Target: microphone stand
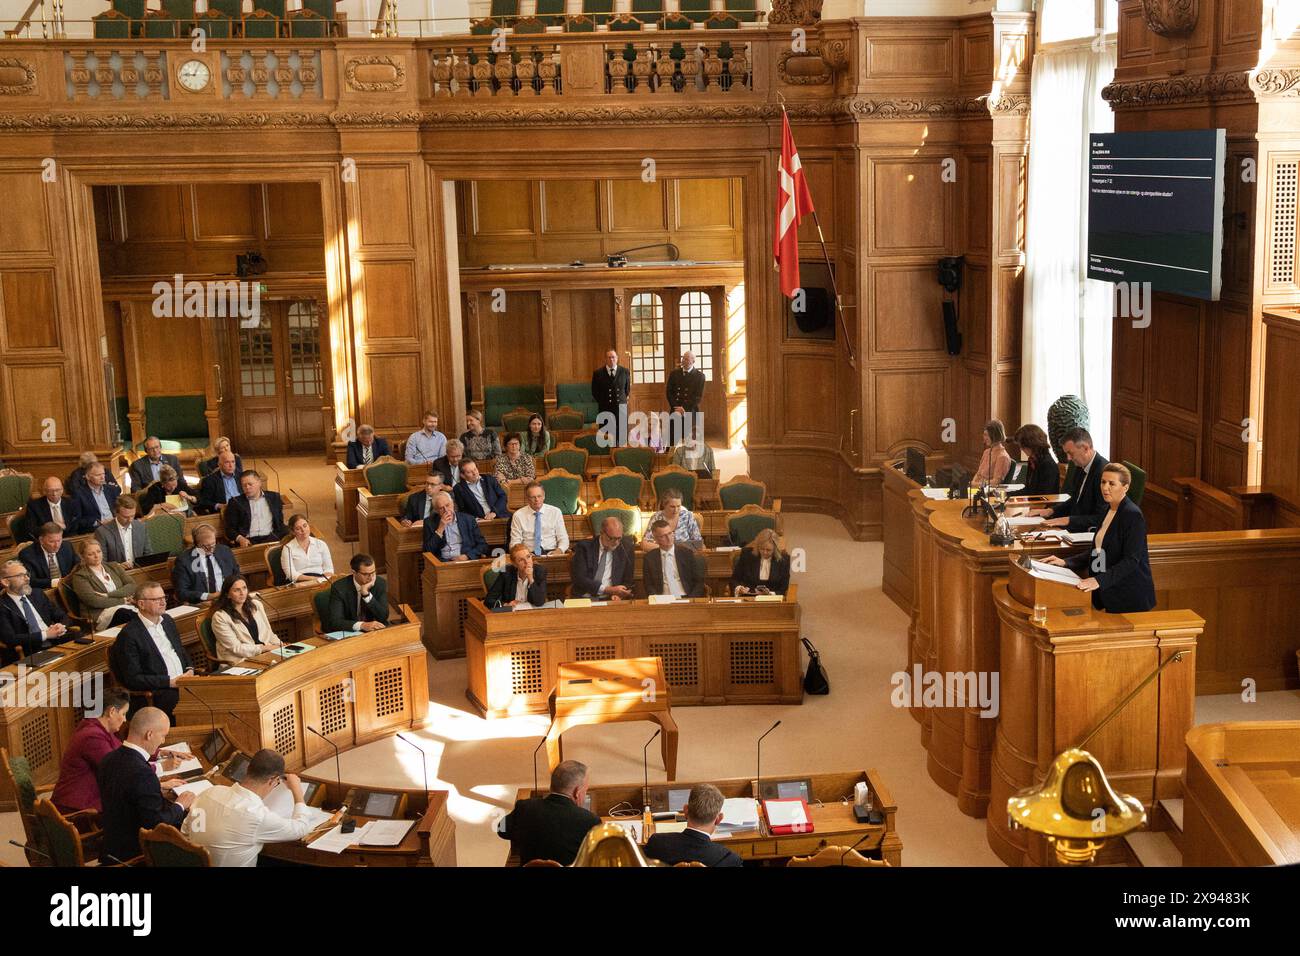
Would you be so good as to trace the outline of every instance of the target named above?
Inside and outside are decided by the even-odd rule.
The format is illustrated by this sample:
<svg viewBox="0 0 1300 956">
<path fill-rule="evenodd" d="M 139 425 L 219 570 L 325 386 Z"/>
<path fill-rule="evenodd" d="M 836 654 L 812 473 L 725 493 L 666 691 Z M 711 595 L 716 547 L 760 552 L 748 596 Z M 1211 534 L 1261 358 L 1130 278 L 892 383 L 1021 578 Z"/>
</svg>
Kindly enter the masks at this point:
<svg viewBox="0 0 1300 956">
<path fill-rule="evenodd" d="M 339 757 L 340 749 L 336 744 L 316 729 L 307 724 L 306 729 L 327 743 L 335 751 L 336 771 L 336 780 L 340 793 L 343 793 L 341 781 L 341 770 Z M 356 820 L 349 815 L 347 806 L 341 802 L 341 807 L 344 814 L 341 823 L 341 833 L 353 833 L 356 828 Z"/>
<path fill-rule="evenodd" d="M 427 765 L 427 756 L 424 750 L 413 742 L 408 739 L 400 733 L 395 733 L 395 737 L 410 746 L 418 750 L 422 757 L 424 790 L 427 802 L 429 787 L 429 781 Z M 416 815 L 422 817 L 423 814 Z"/>
<path fill-rule="evenodd" d="M 756 796 L 761 803 L 762 799 L 761 782 L 761 746 L 763 739 L 781 725 L 782 721 L 778 719 L 764 734 L 759 737 L 757 743 Z"/>
<path fill-rule="evenodd" d="M 662 728 L 658 728 L 643 748 L 643 768 L 644 774 L 643 805 L 648 812 L 649 809 L 648 764 L 648 747 L 659 737 L 662 732 Z"/>
<path fill-rule="evenodd" d="M 216 739 L 215 717 L 215 713 L 214 709 L 187 685 L 179 685 L 181 689 L 188 693 L 206 709 L 208 710 L 210 717 L 210 740 Z"/>
</svg>

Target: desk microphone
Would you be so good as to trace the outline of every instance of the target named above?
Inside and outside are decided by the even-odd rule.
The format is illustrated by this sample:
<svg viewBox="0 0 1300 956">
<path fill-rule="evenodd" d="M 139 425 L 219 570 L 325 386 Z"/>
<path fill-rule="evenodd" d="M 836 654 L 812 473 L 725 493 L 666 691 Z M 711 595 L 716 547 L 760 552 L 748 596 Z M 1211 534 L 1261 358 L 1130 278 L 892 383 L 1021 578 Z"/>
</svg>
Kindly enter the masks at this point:
<svg viewBox="0 0 1300 956">
<path fill-rule="evenodd" d="M 216 737 L 215 718 L 215 714 L 214 709 L 187 685 L 178 685 L 183 690 L 188 693 L 204 707 L 209 712 L 210 718 L 210 723 L 211 739 Z"/>
<path fill-rule="evenodd" d="M 840 867 L 844 865 L 844 861 L 847 857 L 852 852 L 867 839 L 872 835 L 872 831 L 868 831 L 851 846 L 845 850 L 840 859 L 839 863 Z"/>
<path fill-rule="evenodd" d="M 339 759 L 340 749 L 334 742 L 310 725 L 305 725 L 305 729 L 326 742 L 335 751 L 336 771 L 336 780 L 340 794 L 343 794 L 340 763 Z M 348 815 L 346 806 L 344 806 L 344 816 L 341 822 L 341 833 L 354 833 L 357 821 Z"/>
<path fill-rule="evenodd" d="M 54 862 L 53 857 L 49 854 L 33 846 L 21 843 L 11 838 L 8 843 L 13 846 L 20 848 L 27 852 L 33 853 L 50 861 L 52 865 Z"/>
<path fill-rule="evenodd" d="M 426 796 L 426 801 L 429 788 L 429 781 L 427 769 L 427 756 L 424 750 L 413 742 L 408 739 L 400 733 L 395 733 L 395 737 L 410 746 L 418 750 L 421 755 L 423 767 L 424 789 Z"/>
<path fill-rule="evenodd" d="M 533 798 L 539 797 L 539 786 L 537 768 L 537 754 L 548 739 L 544 735 L 542 739 L 534 750 L 532 760 L 533 760 L 534 780 Z"/>
<path fill-rule="evenodd" d="M 648 740 L 643 748 L 643 763 L 644 777 L 643 804 L 648 810 L 650 805 L 648 780 L 648 747 L 659 737 L 662 732 L 662 728 L 658 728 L 652 737 Z"/>
<path fill-rule="evenodd" d="M 756 781 L 757 797 L 762 801 L 761 778 L 761 745 L 763 739 L 781 725 L 782 721 L 778 719 L 765 733 L 758 738 L 757 745 L 757 754 Z"/>
</svg>

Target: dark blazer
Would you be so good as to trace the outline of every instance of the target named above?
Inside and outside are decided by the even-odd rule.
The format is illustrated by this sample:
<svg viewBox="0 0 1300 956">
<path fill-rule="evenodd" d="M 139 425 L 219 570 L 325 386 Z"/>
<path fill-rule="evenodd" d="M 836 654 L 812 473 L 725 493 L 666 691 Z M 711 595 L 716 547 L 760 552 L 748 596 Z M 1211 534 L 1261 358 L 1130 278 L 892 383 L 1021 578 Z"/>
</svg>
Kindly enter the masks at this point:
<svg viewBox="0 0 1300 956">
<path fill-rule="evenodd" d="M 201 477 L 206 477 L 207 474 L 218 471 L 219 467 L 218 457 L 214 456 L 200 462 L 198 466 L 198 470 Z M 244 470 L 241 456 L 237 455 L 235 457 L 236 464 L 235 473 L 238 477 Z"/>
<path fill-rule="evenodd" d="M 705 375 L 697 366 L 688 372 L 679 366 L 669 374 L 666 387 L 668 407 L 670 411 L 676 407 L 681 407 L 687 412 L 698 412 L 705 388 Z"/>
<path fill-rule="evenodd" d="M 188 603 L 202 603 L 204 594 L 209 593 L 206 584 L 206 571 L 195 567 L 196 559 L 203 555 L 199 548 L 190 548 L 179 555 L 173 564 L 172 575 L 176 597 L 181 601 Z M 227 545 L 216 543 L 212 557 L 214 563 L 219 568 L 223 581 L 239 572 L 238 562 L 231 549 Z M 205 567 L 205 562 L 200 562 L 200 568 Z"/>
<path fill-rule="evenodd" d="M 17 557 L 27 569 L 30 577 L 29 583 L 34 590 L 43 590 L 52 586 L 48 563 L 39 541 L 34 541 L 19 551 Z M 56 553 L 56 560 L 62 576 L 66 576 L 80 562 L 72 546 L 65 539 Z"/>
<path fill-rule="evenodd" d="M 382 576 L 377 577 L 372 587 L 370 601 L 362 605 L 360 611 L 362 616 L 358 618 L 358 592 L 351 574 L 332 583 L 330 588 L 327 606 L 328 620 L 322 620 L 322 631 L 327 632 L 352 630 L 353 624 L 358 621 L 379 621 L 387 625 L 389 621 L 389 609 L 386 580 Z"/>
<path fill-rule="evenodd" d="M 496 607 L 514 600 L 519 579 L 517 569 L 511 563 L 497 577 L 487 592 L 484 602 L 488 607 Z M 534 563 L 533 569 L 534 579 L 527 591 L 527 602 L 535 607 L 545 604 L 547 597 L 546 568 L 539 563 Z"/>
<path fill-rule="evenodd" d="M 150 461 L 147 455 L 131 463 L 129 470 L 129 474 L 132 480 L 132 488 L 134 492 L 139 493 L 155 481 Z M 181 464 L 178 457 L 174 454 L 162 453 L 159 465 L 170 465 L 176 472 L 179 477 L 183 475 Z"/>
<path fill-rule="evenodd" d="M 240 535 L 249 537 L 251 526 L 251 508 L 249 500 L 244 494 L 229 500 L 223 513 L 223 522 L 227 540 L 233 542 Z M 272 535 L 278 539 L 284 537 L 286 533 L 283 515 L 283 508 L 281 496 L 274 492 L 265 490 L 261 493 L 266 498 L 270 511 L 272 523 Z"/>
<path fill-rule="evenodd" d="M 346 467 L 350 469 L 362 467 L 363 447 L 358 439 L 347 443 Z M 373 440 L 372 453 L 372 461 L 390 455 L 389 443 L 383 438 L 375 436 Z"/>
<path fill-rule="evenodd" d="M 743 865 L 741 858 L 727 847 L 715 843 L 708 835 L 697 830 L 687 829 L 674 833 L 654 834 L 647 842 L 644 849 L 645 855 L 669 865 L 690 861 L 699 862 L 711 867 L 739 867 Z"/>
<path fill-rule="evenodd" d="M 1157 604 L 1149 560 L 1145 520 L 1140 508 L 1126 497 L 1121 503 L 1103 540 L 1101 555 L 1092 550 L 1066 559 L 1066 564 L 1082 578 L 1095 577 L 1100 585 L 1091 595 L 1094 608 L 1114 613 L 1132 613 L 1152 610 Z M 1097 528 L 1105 518 L 1103 513 L 1097 522 Z"/>
<path fill-rule="evenodd" d="M 474 518 L 461 512 L 456 512 L 456 520 L 461 536 L 461 550 L 470 560 L 481 558 L 488 554 L 490 548 L 482 535 Z M 446 544 L 445 536 L 437 531 L 440 519 L 435 513 L 428 518 L 424 519 L 423 550 L 441 558 L 442 551 Z"/>
<path fill-rule="evenodd" d="M 597 576 L 601 547 L 599 537 L 574 541 L 571 562 L 571 593 L 576 597 L 598 597 L 599 580 Z M 633 587 L 635 572 L 634 550 L 630 537 L 625 535 L 620 546 L 615 551 L 613 557 L 613 567 L 610 579 L 611 586 Z"/>
<path fill-rule="evenodd" d="M 1084 531 L 1091 526 L 1098 525 L 1108 506 L 1100 494 L 1100 481 L 1102 469 L 1110 462 L 1098 451 L 1085 479 L 1081 470 L 1076 467 L 1074 480 L 1064 490 L 1071 495 L 1070 501 L 1056 505 L 1052 511 L 1052 517 L 1069 517 L 1068 530 L 1074 532 Z"/>
<path fill-rule="evenodd" d="M 132 555 L 124 555 L 121 537 L 117 530 L 116 520 L 106 525 L 99 526 L 93 535 L 102 547 L 105 561 L 121 563 L 141 557 L 148 552 L 148 530 L 140 520 L 136 519 L 131 522 L 132 541 L 131 539 Z"/>
<path fill-rule="evenodd" d="M 423 521 L 425 517 L 424 512 L 425 504 L 428 498 L 427 492 L 419 491 L 409 495 L 401 517 L 414 523 Z M 437 513 L 431 509 L 430 515 Z"/>
<path fill-rule="evenodd" d="M 26 515 L 26 531 L 29 540 L 34 539 L 40 527 L 44 524 L 51 522 L 52 518 L 49 502 L 43 497 L 29 500 Z M 83 524 L 83 516 L 80 503 L 73 497 L 65 494 L 60 501 L 60 508 L 64 521 L 65 533 L 70 534 L 78 533 Z"/>
<path fill-rule="evenodd" d="M 198 498 L 198 512 L 208 514 L 215 513 L 220 505 L 226 504 L 227 500 L 223 477 L 220 471 L 214 470 L 206 475 L 200 483 Z M 238 478 L 240 473 L 237 469 L 235 476 L 236 486 L 239 487 Z"/>
<path fill-rule="evenodd" d="M 446 455 L 444 455 L 434 461 L 431 465 L 431 471 L 442 474 L 444 486 L 451 489 L 454 484 L 459 484 L 460 480 L 458 468 L 451 465 Z"/>
<path fill-rule="evenodd" d="M 704 597 L 705 579 L 695 551 L 682 543 L 676 542 L 674 548 L 674 554 L 677 564 L 678 573 L 687 598 Z M 662 562 L 663 553 L 659 548 L 645 553 L 643 560 L 643 578 L 647 595 L 664 594 L 664 578 Z"/>
<path fill-rule="evenodd" d="M 85 469 L 78 467 L 71 472 L 64 483 L 66 496 L 73 496 L 77 489 L 85 486 Z M 116 478 L 105 464 L 105 484 L 117 489 L 119 495 L 122 490 Z"/>
<path fill-rule="evenodd" d="M 769 579 L 765 582 L 760 581 L 761 558 L 753 549 L 746 547 L 741 550 L 733 568 L 730 583 L 733 590 L 738 584 L 752 590 L 762 584 L 774 593 L 784 595 L 788 590 L 790 582 L 790 557 L 783 553 L 778 553 L 772 560 L 769 572 Z"/>
<path fill-rule="evenodd" d="M 74 495 L 81 513 L 79 533 L 86 533 L 94 530 L 98 525 L 101 519 L 98 506 L 88 486 L 83 481 L 78 487 Z M 120 487 L 106 482 L 102 489 L 111 514 L 121 493 Z"/>
<path fill-rule="evenodd" d="M 21 647 L 26 655 L 42 649 L 44 640 L 39 633 L 30 631 L 25 617 L 20 610 L 6 594 L 0 594 L 0 643 L 14 648 Z M 52 603 L 43 592 L 33 587 L 32 592 L 28 597 L 34 611 L 47 626 L 59 623 L 67 624 L 67 616 L 58 605 Z"/>
<path fill-rule="evenodd" d="M 491 474 L 480 474 L 480 483 L 490 510 L 499 517 L 508 518 L 509 514 L 506 493 L 498 480 Z M 476 518 L 485 518 L 485 513 L 478 500 L 468 486 L 468 482 L 462 481 L 456 485 L 453 491 L 453 498 L 458 512 L 467 513 Z"/>
<path fill-rule="evenodd" d="M 102 863 L 125 862 L 140 854 L 138 833 L 140 829 L 151 829 L 162 822 L 179 828 L 186 815 L 186 808 L 163 797 L 159 778 L 150 763 L 133 747 L 121 746 L 106 755 L 99 764 L 97 776 L 102 805 L 101 817 L 102 837 L 100 859 Z"/>
<path fill-rule="evenodd" d="M 150 514 L 152 510 L 164 501 L 168 494 L 163 487 L 162 482 L 154 482 L 137 496 L 140 517 L 144 517 Z M 179 494 L 183 491 L 188 493 L 188 489 L 178 482 L 176 489 L 172 494 Z M 186 502 L 192 513 L 194 506 Z"/>
<path fill-rule="evenodd" d="M 1059 493 L 1060 487 L 1060 475 L 1058 463 L 1049 451 L 1045 451 L 1042 456 L 1025 463 L 1029 466 L 1025 480 L 1025 488 L 1015 494 L 1020 495 L 1046 495 Z"/>
<path fill-rule="evenodd" d="M 588 832 L 600 823 L 600 818 L 564 795 L 549 794 L 543 798 L 533 798 L 517 802 L 512 811 L 503 819 L 497 833 L 500 837 L 511 841 L 512 848 L 522 865 L 536 859 L 550 859 L 566 866 L 572 864 Z"/>
<path fill-rule="evenodd" d="M 165 711 L 170 717 L 179 699 L 179 691 L 171 687 L 164 661 L 146 627 L 142 617 L 135 615 L 122 627 L 108 653 L 111 672 L 125 689 L 132 692 L 152 691 L 154 706 Z M 192 662 L 182 644 L 176 624 L 170 616 L 164 615 L 162 619 L 163 629 L 179 659 L 183 670 L 192 668 Z M 133 695 L 131 710 L 135 711 L 144 705 L 144 698 Z"/>
<path fill-rule="evenodd" d="M 602 365 L 593 372 L 591 383 L 591 391 L 600 411 L 617 413 L 619 405 L 627 404 L 630 391 L 630 371 L 625 367 L 619 364 L 613 377 L 608 374 L 607 366 Z"/>
</svg>

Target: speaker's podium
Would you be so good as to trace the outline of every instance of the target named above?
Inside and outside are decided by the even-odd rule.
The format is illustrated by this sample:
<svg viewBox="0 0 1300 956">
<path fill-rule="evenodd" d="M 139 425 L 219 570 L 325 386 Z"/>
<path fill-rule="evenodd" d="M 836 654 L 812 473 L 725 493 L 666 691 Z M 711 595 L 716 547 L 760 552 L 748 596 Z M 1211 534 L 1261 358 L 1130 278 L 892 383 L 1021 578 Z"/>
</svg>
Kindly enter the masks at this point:
<svg viewBox="0 0 1300 956">
<path fill-rule="evenodd" d="M 1196 641 L 1206 622 L 1190 610 L 1161 610 L 1124 615 L 1093 610 L 1090 594 L 1073 585 L 1037 576 L 1027 564 L 1012 558 L 1007 578 L 998 579 L 992 588 L 1000 627 L 1000 690 L 987 822 L 989 845 L 1010 865 L 1051 865 L 1053 855 L 1043 840 L 1024 830 L 1009 829 L 1006 800 L 1019 790 L 1042 782 L 1053 759 L 1062 751 L 1079 745 L 1118 707 L 1118 712 L 1083 748 L 1098 758 L 1115 790 L 1135 796 L 1149 809 L 1157 798 L 1181 797 L 1186 753 L 1184 741 L 1194 715 Z M 1148 681 L 1159 666 L 1180 653 L 1182 657 Z"/>
</svg>

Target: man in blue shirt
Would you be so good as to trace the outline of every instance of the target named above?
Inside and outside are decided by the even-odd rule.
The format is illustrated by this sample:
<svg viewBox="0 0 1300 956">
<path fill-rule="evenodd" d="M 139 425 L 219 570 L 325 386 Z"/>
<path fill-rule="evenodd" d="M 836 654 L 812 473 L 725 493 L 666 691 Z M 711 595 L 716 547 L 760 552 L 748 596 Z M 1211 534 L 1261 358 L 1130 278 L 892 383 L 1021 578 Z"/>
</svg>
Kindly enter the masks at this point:
<svg viewBox="0 0 1300 956">
<path fill-rule="evenodd" d="M 447 442 L 445 435 L 437 430 L 438 420 L 437 414 L 431 411 L 425 411 L 423 418 L 423 428 L 409 436 L 405 450 L 405 459 L 408 464 L 420 464 L 431 463 L 445 455 Z"/>
<path fill-rule="evenodd" d="M 467 513 L 478 519 L 488 519 L 508 516 L 507 494 L 494 475 L 480 475 L 476 462 L 470 459 L 463 459 L 460 464 L 461 481 L 454 487 L 454 500 L 459 511 Z"/>
<path fill-rule="evenodd" d="M 489 548 L 472 516 L 456 511 L 450 495 L 441 491 L 434 497 L 435 512 L 424 520 L 424 550 L 435 555 L 443 561 L 466 561 L 481 558 L 487 555 Z"/>
</svg>

